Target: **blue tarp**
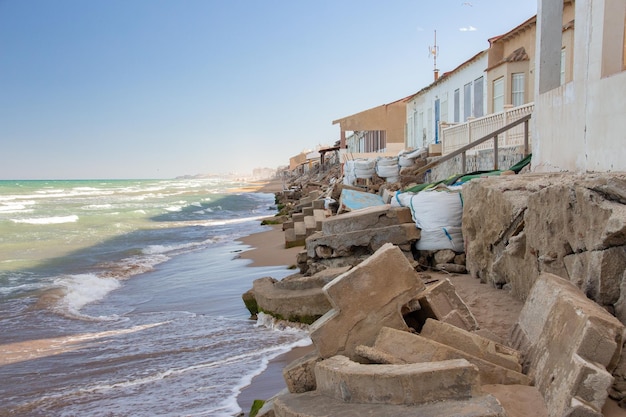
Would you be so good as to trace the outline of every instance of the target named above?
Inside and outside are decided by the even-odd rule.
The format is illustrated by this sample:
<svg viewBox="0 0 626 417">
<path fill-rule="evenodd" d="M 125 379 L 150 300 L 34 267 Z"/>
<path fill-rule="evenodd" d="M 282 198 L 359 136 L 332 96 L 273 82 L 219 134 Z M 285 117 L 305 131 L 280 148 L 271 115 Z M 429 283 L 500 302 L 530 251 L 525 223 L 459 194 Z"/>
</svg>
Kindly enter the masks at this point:
<svg viewBox="0 0 626 417">
<path fill-rule="evenodd" d="M 347 189 L 343 189 L 340 198 L 340 206 L 339 211 L 350 211 L 375 206 L 386 205 L 382 198 L 382 197 L 376 194 Z"/>
</svg>

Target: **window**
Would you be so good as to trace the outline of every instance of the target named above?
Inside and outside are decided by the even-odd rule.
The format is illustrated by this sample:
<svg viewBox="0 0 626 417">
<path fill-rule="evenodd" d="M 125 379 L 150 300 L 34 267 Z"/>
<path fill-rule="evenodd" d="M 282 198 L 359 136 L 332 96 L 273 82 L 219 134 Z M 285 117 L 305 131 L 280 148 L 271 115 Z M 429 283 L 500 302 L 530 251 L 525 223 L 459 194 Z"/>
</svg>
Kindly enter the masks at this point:
<svg viewBox="0 0 626 417">
<path fill-rule="evenodd" d="M 417 139 L 416 144 L 421 144 L 421 146 L 425 146 L 426 144 L 425 136 L 424 121 L 424 113 L 420 112 L 418 117 L 417 120 L 417 127 L 416 131 L 417 135 Z"/>
<path fill-rule="evenodd" d="M 566 84 L 565 83 L 566 63 L 566 49 L 562 47 L 561 51 L 560 66 L 560 85 Z"/>
<path fill-rule="evenodd" d="M 504 77 L 501 77 L 493 82 L 493 113 L 501 112 L 504 108 Z"/>
<path fill-rule="evenodd" d="M 454 92 L 454 123 L 458 123 L 460 119 L 460 91 L 461 90 L 457 89 Z"/>
<path fill-rule="evenodd" d="M 512 73 L 512 83 L 511 102 L 514 107 L 520 106 L 524 104 L 525 100 L 525 73 Z"/>
<path fill-rule="evenodd" d="M 467 121 L 470 116 L 471 118 L 472 112 L 472 105 L 471 107 L 472 102 L 471 97 L 472 83 L 469 83 L 464 85 L 464 121 Z"/>
<path fill-rule="evenodd" d="M 446 97 L 445 95 L 441 102 L 440 113 L 440 122 L 447 123 L 449 122 L 449 112 L 448 105 L 447 94 L 446 92 Z"/>
<path fill-rule="evenodd" d="M 484 90 L 483 86 L 484 82 L 483 77 L 480 77 L 474 81 L 474 117 L 482 117 L 484 114 L 483 104 L 484 98 Z"/>
<path fill-rule="evenodd" d="M 623 0 L 605 0 L 604 9 L 602 52 L 602 76 L 605 77 L 618 73 L 626 69 L 626 2 Z"/>
<path fill-rule="evenodd" d="M 427 141 L 429 144 L 433 137 L 433 123 L 434 125 L 433 116 L 433 112 L 432 108 L 428 108 L 427 113 Z"/>
</svg>

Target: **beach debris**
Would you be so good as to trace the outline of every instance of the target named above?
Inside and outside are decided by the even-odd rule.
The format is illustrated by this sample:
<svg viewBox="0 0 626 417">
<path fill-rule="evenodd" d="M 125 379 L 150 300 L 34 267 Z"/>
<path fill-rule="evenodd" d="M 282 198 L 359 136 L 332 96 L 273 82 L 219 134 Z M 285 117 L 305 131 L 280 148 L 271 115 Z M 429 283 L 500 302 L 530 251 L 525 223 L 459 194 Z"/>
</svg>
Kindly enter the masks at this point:
<svg viewBox="0 0 626 417">
<path fill-rule="evenodd" d="M 365 365 L 355 362 L 344 356 L 337 355 L 315 364 L 315 373 L 317 384 L 317 390 L 303 393 L 283 393 L 275 398 L 273 404 L 276 415 L 314 417 L 348 415 L 364 415 L 379 417 L 391 415 L 401 417 L 416 416 L 431 417 L 452 415 L 462 417 L 505 417 L 506 413 L 499 402 L 494 396 L 481 394 L 478 371 L 474 365 L 463 359 L 401 365 Z"/>
<path fill-rule="evenodd" d="M 322 230 L 308 237 L 306 241 L 306 250 L 311 263 L 337 264 L 336 258 L 346 258 L 355 257 L 359 263 L 366 257 L 372 254 L 383 245 L 387 243 L 392 243 L 402 248 L 408 258 L 412 259 L 411 246 L 420 236 L 420 232 L 411 221 L 409 209 L 403 208 L 393 208 L 388 205 L 371 207 L 332 217 L 322 222 Z M 354 264 L 350 259 L 343 262 Z"/>
<path fill-rule="evenodd" d="M 524 368 L 544 397 L 550 416 L 601 416 L 603 407 L 613 382 L 612 372 L 619 364 L 622 351 L 624 326 L 613 316 L 588 298 L 570 282 L 553 274 L 542 273 L 535 283 L 525 303 L 513 332 L 513 344 L 525 355 Z"/>
<path fill-rule="evenodd" d="M 479 356 L 469 353 L 464 349 L 460 349 L 435 340 L 426 335 L 416 334 L 386 327 L 381 329 L 375 341 L 372 345 L 374 349 L 381 351 L 406 363 L 435 363 L 439 361 L 458 359 L 465 359 L 477 367 L 480 375 L 480 382 L 484 384 L 531 385 L 531 379 L 522 373 L 519 365 L 511 362 L 504 362 L 501 357 L 495 357 L 497 364 L 493 362 L 494 356 L 489 354 L 487 350 L 491 345 L 486 340 L 474 346 L 473 352 Z M 442 332 L 441 328 L 432 329 L 430 334 Z M 483 339 L 477 335 L 472 335 L 471 340 Z M 466 339 L 470 339 L 469 335 Z"/>
<path fill-rule="evenodd" d="M 339 204 L 338 214 L 355 210 L 363 209 L 369 207 L 385 205 L 382 197 L 376 194 L 344 188 L 342 189 Z"/>
<path fill-rule="evenodd" d="M 279 281 L 270 277 L 265 277 L 254 280 L 252 289 L 245 293 L 242 297 L 246 306 L 252 315 L 262 312 L 270 315 L 278 319 L 301 323 L 310 324 L 330 310 L 331 305 L 322 289 L 325 285 L 336 277 L 347 271 L 351 267 L 343 267 L 323 270 L 313 276 L 304 276 L 300 274 L 294 274 Z"/>
<path fill-rule="evenodd" d="M 317 363 L 322 360 L 316 351 L 313 351 L 289 364 L 283 369 L 283 376 L 288 390 L 292 393 L 301 393 L 316 390 L 317 386 L 314 370 Z"/>
<path fill-rule="evenodd" d="M 463 329 L 470 331 L 477 330 L 479 326 L 474 316 L 468 307 L 460 297 L 452 284 L 448 279 L 444 279 L 427 286 L 425 290 L 418 295 L 417 299 L 421 308 L 413 314 L 419 326 L 424 324 L 428 318 L 436 319 L 445 323 L 449 323 Z M 421 326 L 414 330 L 421 331 Z"/>
</svg>

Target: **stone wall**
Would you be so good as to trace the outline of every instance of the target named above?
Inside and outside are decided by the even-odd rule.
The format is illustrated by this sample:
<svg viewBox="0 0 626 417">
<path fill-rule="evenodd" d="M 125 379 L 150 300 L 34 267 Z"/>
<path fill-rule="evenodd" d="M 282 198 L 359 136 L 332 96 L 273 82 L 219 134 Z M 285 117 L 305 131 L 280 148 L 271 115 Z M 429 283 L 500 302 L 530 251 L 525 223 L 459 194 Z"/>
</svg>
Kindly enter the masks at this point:
<svg viewBox="0 0 626 417">
<path fill-rule="evenodd" d="M 617 315 L 621 322 L 626 323 L 626 293 L 622 295 L 626 266 L 626 174 L 531 174 L 483 178 L 471 181 L 464 186 L 462 193 L 464 201 L 463 232 L 465 243 L 467 268 L 472 275 L 497 287 L 508 286 L 520 300 L 525 300 L 540 273 L 549 272 L 567 279 L 578 287 L 590 298 Z"/>
</svg>

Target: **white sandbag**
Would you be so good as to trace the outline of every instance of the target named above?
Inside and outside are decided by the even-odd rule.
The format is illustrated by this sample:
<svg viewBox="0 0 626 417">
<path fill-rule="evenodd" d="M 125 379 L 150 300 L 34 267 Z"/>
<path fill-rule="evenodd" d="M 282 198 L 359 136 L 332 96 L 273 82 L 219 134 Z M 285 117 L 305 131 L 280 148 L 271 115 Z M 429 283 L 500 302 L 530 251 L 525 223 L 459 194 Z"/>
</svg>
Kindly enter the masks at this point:
<svg viewBox="0 0 626 417">
<path fill-rule="evenodd" d="M 357 159 L 353 161 L 355 169 L 363 169 L 361 170 L 373 169 L 375 168 L 376 162 L 374 159 Z"/>
<path fill-rule="evenodd" d="M 371 179 L 375 172 L 376 161 L 372 159 L 358 159 L 353 161 L 354 163 L 354 174 L 356 178 L 363 179 Z"/>
<path fill-rule="evenodd" d="M 392 207 L 410 207 L 410 202 L 411 198 L 416 194 L 412 193 L 399 191 L 396 191 L 392 197 L 390 203 Z"/>
<path fill-rule="evenodd" d="M 349 160 L 345 162 L 344 167 L 344 173 L 343 184 L 353 186 L 356 179 L 354 162 L 353 160 Z"/>
<path fill-rule="evenodd" d="M 411 197 L 409 206 L 411 210 L 413 218 L 417 227 L 423 230 L 430 230 L 445 227 L 461 227 L 463 208 L 461 192 L 455 191 L 450 191 L 446 188 L 445 190 L 441 191 L 434 190 L 422 191 L 416 194 Z"/>
<path fill-rule="evenodd" d="M 386 179 L 385 179 L 387 183 L 395 183 L 400 182 L 400 178 L 399 176 L 393 177 L 389 176 L 391 177 L 386 177 Z"/>
<path fill-rule="evenodd" d="M 377 166 L 394 166 L 398 165 L 398 158 L 396 157 L 382 157 L 377 160 L 376 163 Z"/>
<path fill-rule="evenodd" d="M 405 156 L 400 156 L 398 159 L 398 165 L 401 167 L 410 167 L 414 165 L 415 165 L 415 158 L 409 158 Z"/>
<path fill-rule="evenodd" d="M 437 250 L 450 249 L 458 253 L 464 252 L 464 242 L 461 227 L 449 226 L 451 227 L 442 227 L 431 229 L 421 229 L 421 237 L 415 244 L 415 248 L 418 250 Z"/>
<path fill-rule="evenodd" d="M 376 168 L 376 172 L 379 177 L 383 178 L 394 177 L 398 177 L 399 175 L 399 167 L 396 163 L 395 165 L 377 165 Z"/>
</svg>

